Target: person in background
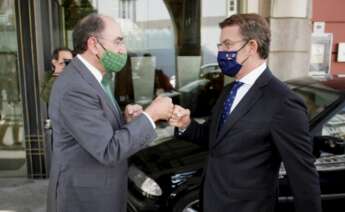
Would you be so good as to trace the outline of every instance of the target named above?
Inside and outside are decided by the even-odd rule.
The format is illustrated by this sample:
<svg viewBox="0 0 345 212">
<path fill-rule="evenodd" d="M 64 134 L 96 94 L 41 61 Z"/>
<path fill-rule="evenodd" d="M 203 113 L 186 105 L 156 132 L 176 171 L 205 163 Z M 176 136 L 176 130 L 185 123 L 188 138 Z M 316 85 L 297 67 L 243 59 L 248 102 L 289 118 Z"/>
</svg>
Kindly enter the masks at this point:
<svg viewBox="0 0 345 212">
<path fill-rule="evenodd" d="M 73 57 L 72 51 L 68 48 L 64 47 L 54 49 L 51 61 L 52 72 L 47 73 L 47 74 L 44 81 L 41 92 L 41 97 L 44 102 L 48 103 L 51 90 L 53 84 L 56 79 L 62 72 L 63 72 L 65 65 L 66 67 Z"/>
</svg>

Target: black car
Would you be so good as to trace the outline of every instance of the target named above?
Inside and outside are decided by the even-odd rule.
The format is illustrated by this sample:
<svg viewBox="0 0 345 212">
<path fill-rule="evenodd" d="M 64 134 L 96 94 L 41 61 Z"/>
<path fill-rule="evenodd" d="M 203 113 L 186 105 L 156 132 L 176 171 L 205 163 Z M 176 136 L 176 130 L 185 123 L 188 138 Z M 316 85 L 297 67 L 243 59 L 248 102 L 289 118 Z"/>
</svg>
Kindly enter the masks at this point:
<svg viewBox="0 0 345 212">
<path fill-rule="evenodd" d="M 130 159 L 129 178 L 129 190 L 128 211 L 158 211 L 189 212 L 200 211 L 199 200 L 199 195 L 203 170 L 207 157 L 207 150 L 187 141 L 177 139 L 172 136 L 160 140 L 159 144 L 148 148 L 136 154 Z M 310 131 L 314 141 L 314 154 L 316 158 L 316 165 L 320 178 L 324 211 L 345 211 L 345 115 L 345 78 L 337 78 L 322 80 L 317 80 L 307 77 L 286 82 L 290 88 L 303 98 L 308 108 L 310 123 Z M 292 195 L 283 164 L 282 164 L 279 175 L 279 201 L 276 211 L 294 211 Z M 201 110 L 195 109 L 194 114 L 198 115 Z M 205 107 L 200 114 L 205 115 Z M 199 100 L 195 103 L 203 104 Z"/>
</svg>

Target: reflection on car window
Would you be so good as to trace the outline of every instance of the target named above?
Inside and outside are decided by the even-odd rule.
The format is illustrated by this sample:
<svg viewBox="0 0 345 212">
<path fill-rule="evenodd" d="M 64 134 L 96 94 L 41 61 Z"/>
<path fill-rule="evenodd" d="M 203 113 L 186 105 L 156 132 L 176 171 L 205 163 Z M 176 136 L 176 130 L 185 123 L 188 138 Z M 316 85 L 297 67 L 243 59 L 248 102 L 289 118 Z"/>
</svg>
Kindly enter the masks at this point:
<svg viewBox="0 0 345 212">
<path fill-rule="evenodd" d="M 292 90 L 297 93 L 300 97 L 302 97 L 307 107 L 308 111 L 309 119 L 312 119 L 322 112 L 325 108 L 331 104 L 339 98 L 339 95 L 335 93 L 329 92 L 330 91 L 315 88 L 305 87 L 296 87 L 290 86 L 291 87 L 292 87 Z"/>
<path fill-rule="evenodd" d="M 322 135 L 335 137 L 340 139 L 345 140 L 345 106 L 341 111 L 330 119 L 324 126 L 322 130 Z"/>
</svg>

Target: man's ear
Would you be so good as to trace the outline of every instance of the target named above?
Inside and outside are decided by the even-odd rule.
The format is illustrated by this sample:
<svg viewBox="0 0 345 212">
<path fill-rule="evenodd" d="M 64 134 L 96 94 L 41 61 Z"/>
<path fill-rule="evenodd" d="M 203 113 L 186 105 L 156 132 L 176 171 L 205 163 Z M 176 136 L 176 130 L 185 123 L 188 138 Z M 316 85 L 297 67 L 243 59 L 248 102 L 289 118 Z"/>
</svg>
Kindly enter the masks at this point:
<svg viewBox="0 0 345 212">
<path fill-rule="evenodd" d="M 256 54 L 258 50 L 258 44 L 256 40 L 251 40 L 249 41 L 250 51 L 251 54 Z"/>
<path fill-rule="evenodd" d="M 98 43 L 96 38 L 94 37 L 89 37 L 87 41 L 87 47 L 93 54 L 97 55 L 98 53 L 97 43 Z"/>
</svg>

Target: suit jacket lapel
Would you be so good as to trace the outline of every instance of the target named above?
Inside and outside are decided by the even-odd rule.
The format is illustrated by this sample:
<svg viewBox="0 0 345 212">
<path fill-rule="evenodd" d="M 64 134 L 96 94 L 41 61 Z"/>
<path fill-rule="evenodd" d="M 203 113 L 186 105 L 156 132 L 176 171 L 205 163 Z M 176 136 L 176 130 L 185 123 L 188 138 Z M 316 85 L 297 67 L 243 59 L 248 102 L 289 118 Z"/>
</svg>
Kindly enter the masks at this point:
<svg viewBox="0 0 345 212">
<path fill-rule="evenodd" d="M 229 86 L 225 87 L 223 92 L 219 99 L 214 107 L 213 112 L 213 117 L 215 121 L 212 122 L 212 124 L 210 134 L 211 141 L 215 141 L 217 137 L 219 132 L 218 131 L 220 120 L 221 116 L 223 111 L 224 103 L 233 85 L 233 83 L 232 82 Z"/>
<path fill-rule="evenodd" d="M 92 74 L 90 71 L 85 71 L 88 69 L 87 68 L 78 58 L 74 58 L 71 63 L 72 64 L 76 67 L 77 70 L 86 81 L 88 83 L 94 88 L 101 97 L 107 104 L 109 108 L 110 108 L 119 124 L 122 124 L 123 122 L 121 112 L 112 102 L 106 94 L 100 84 Z"/>
<path fill-rule="evenodd" d="M 272 75 L 269 69 L 267 68 L 261 75 L 240 102 L 232 112 L 228 118 L 224 125 L 220 130 L 213 145 L 215 146 L 221 142 L 227 131 L 231 130 L 231 129 L 240 119 L 242 117 L 250 110 L 261 97 L 263 93 L 262 88 L 263 87 L 267 84 L 272 77 Z M 217 120 L 218 121 L 217 126 L 218 127 L 219 120 L 219 116 Z M 219 113 L 221 113 L 222 107 Z"/>
</svg>

